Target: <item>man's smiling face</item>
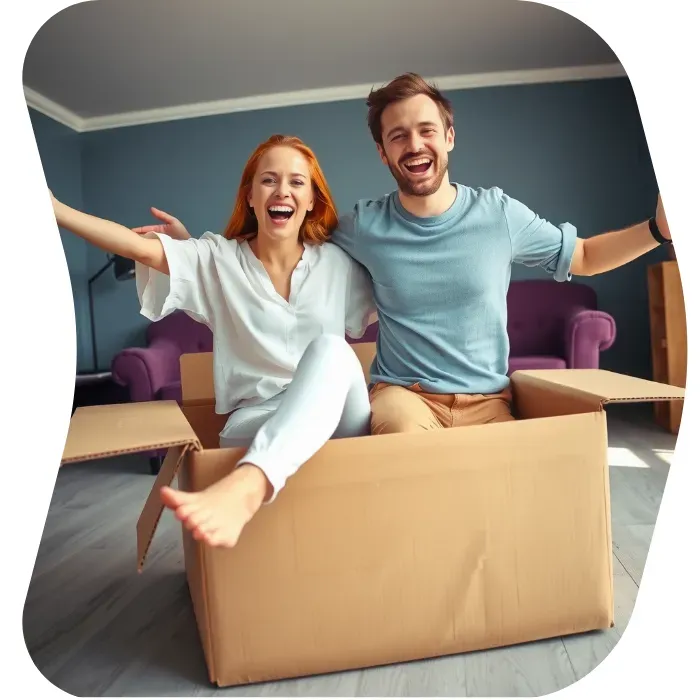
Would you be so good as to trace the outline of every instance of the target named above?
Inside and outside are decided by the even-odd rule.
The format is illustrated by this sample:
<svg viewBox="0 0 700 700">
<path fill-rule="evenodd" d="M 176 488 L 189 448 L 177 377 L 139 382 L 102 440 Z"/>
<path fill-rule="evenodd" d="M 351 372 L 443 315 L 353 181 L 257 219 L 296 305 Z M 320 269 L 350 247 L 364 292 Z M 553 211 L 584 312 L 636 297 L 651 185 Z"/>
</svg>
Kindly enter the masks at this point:
<svg viewBox="0 0 700 700">
<path fill-rule="evenodd" d="M 446 132 L 437 104 L 427 95 L 418 95 L 413 97 L 395 102 L 386 107 L 381 116 L 382 134 L 382 145 L 378 149 L 383 162 L 388 166 L 400 190 L 405 194 L 411 196 L 426 196 L 436 193 L 443 181 L 448 167 L 448 154 L 454 147 L 454 130 L 451 126 Z"/>
</svg>

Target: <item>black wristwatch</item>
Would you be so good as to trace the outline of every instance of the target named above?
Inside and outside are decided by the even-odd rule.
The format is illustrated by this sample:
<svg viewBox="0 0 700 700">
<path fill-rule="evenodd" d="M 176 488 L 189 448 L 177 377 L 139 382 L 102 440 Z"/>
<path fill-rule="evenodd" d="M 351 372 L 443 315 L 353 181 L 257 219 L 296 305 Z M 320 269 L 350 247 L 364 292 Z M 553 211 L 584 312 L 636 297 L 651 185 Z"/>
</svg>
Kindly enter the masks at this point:
<svg viewBox="0 0 700 700">
<path fill-rule="evenodd" d="M 653 217 L 648 220 L 650 230 L 652 235 L 656 241 L 663 245 L 672 243 L 672 240 L 669 238 L 665 238 L 661 233 L 659 229 L 656 221 L 656 217 Z"/>
</svg>

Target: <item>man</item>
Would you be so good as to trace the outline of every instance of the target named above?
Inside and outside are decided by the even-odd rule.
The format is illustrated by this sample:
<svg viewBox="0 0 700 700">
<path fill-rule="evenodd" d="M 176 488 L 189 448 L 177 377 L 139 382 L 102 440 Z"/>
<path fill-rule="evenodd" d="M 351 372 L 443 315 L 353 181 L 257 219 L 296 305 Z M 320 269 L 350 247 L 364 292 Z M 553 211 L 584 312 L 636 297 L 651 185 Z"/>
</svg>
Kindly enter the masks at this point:
<svg viewBox="0 0 700 700">
<path fill-rule="evenodd" d="M 415 74 L 408 72 L 368 96 L 368 123 L 380 156 L 398 184 L 398 190 L 375 200 L 362 200 L 344 217 L 331 239 L 366 267 L 372 277 L 379 322 L 377 353 L 371 372 L 372 433 L 377 434 L 512 420 L 508 368 L 509 345 L 507 332 L 506 299 L 512 263 L 543 267 L 558 281 L 601 273 L 619 267 L 671 239 L 660 197 L 655 219 L 621 230 L 581 240 L 570 223 L 555 227 L 497 188 L 473 189 L 448 180 L 448 154 L 453 148 L 455 136 L 451 104 L 437 89 Z"/>
<path fill-rule="evenodd" d="M 376 200 L 359 200 L 352 212 L 343 216 L 331 239 L 363 265 L 372 277 L 379 324 L 377 352 L 371 371 L 372 430 L 373 434 L 441 428 L 513 420 L 507 371 L 509 350 L 506 298 L 513 263 L 542 267 L 558 281 L 569 281 L 573 275 L 588 276 L 615 269 L 671 240 L 660 196 L 654 218 L 631 227 L 582 240 L 571 224 L 552 225 L 498 188 L 475 189 L 449 181 L 448 154 L 453 150 L 455 137 L 452 106 L 439 90 L 414 73 L 406 73 L 368 96 L 368 124 L 381 158 L 397 182 L 397 190 Z M 179 221 L 161 211 L 151 211 L 167 225 L 135 229 L 141 232 L 157 229 L 178 237 L 189 235 Z"/>
</svg>

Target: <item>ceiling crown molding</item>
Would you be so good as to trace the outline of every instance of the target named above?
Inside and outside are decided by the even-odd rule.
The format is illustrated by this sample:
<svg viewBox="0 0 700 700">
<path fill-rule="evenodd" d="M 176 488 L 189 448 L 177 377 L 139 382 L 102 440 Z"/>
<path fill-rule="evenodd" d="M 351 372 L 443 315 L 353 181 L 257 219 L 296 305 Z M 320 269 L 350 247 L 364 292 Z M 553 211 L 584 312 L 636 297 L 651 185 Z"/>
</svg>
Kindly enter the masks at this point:
<svg viewBox="0 0 700 700">
<path fill-rule="evenodd" d="M 365 99 L 370 91 L 383 83 L 373 83 L 268 94 L 198 103 L 87 118 L 83 118 L 25 85 L 24 91 L 27 105 L 77 132 L 87 132 L 147 124 L 248 111 L 358 99 Z M 445 91 L 532 84 L 538 84 L 627 77 L 621 63 L 599 65 L 457 75 L 427 78 Z"/>
</svg>

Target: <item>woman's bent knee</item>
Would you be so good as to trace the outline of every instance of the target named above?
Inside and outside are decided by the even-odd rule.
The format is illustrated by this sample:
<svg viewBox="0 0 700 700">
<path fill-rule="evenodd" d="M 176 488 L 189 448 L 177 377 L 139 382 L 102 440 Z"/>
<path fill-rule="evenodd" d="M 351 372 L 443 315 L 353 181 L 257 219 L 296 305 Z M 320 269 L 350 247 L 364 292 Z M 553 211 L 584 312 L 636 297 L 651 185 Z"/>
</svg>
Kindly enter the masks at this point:
<svg viewBox="0 0 700 700">
<path fill-rule="evenodd" d="M 344 368 L 349 371 L 361 370 L 361 365 L 358 357 L 350 345 L 345 338 L 337 335 L 327 333 L 323 333 L 315 338 L 308 346 L 305 354 L 313 358 L 316 363 L 327 362 L 337 368 Z"/>
<path fill-rule="evenodd" d="M 307 349 L 324 354 L 347 354 L 348 352 L 354 354 L 348 342 L 342 337 L 338 335 L 327 333 L 323 333 L 312 340 Z"/>
</svg>

